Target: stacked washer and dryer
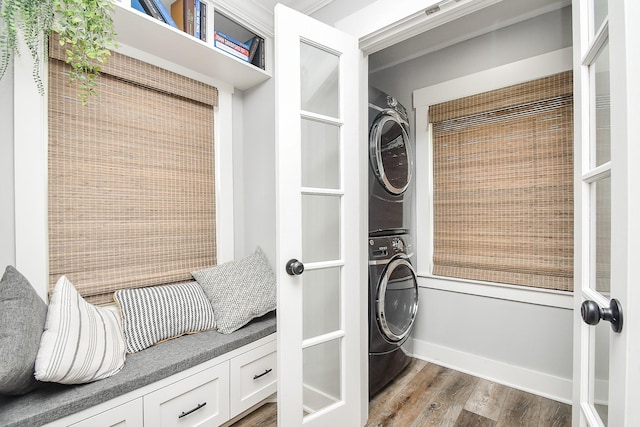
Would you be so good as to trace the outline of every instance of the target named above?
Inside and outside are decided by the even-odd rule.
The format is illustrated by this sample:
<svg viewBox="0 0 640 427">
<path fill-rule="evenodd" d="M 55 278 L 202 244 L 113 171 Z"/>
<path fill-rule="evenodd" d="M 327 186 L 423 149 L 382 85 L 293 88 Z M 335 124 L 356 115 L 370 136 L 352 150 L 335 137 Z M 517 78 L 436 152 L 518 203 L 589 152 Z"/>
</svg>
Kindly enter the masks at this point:
<svg viewBox="0 0 640 427">
<path fill-rule="evenodd" d="M 369 396 L 373 396 L 398 375 L 408 364 L 410 360 L 404 345 L 412 329 L 418 306 L 418 290 L 416 274 L 412 266 L 413 246 L 410 233 L 411 219 L 411 201 L 413 190 L 412 180 L 414 167 L 409 124 L 406 109 L 394 98 L 375 88 L 369 87 L 369 155 L 370 159 L 369 180 Z"/>
</svg>

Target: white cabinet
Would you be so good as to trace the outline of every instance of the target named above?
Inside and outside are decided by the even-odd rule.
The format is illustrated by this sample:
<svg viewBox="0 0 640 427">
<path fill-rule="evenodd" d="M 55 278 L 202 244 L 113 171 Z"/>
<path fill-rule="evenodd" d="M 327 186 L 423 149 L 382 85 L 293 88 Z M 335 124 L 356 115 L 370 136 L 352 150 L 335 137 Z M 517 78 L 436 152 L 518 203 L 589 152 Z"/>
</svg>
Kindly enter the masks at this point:
<svg viewBox="0 0 640 427">
<path fill-rule="evenodd" d="M 50 423 L 48 427 L 71 426 L 75 427 L 150 426 L 156 427 L 178 426 L 182 427 L 197 426 L 219 426 L 271 396 L 276 392 L 276 333 L 159 381 L 82 411 Z"/>
</svg>

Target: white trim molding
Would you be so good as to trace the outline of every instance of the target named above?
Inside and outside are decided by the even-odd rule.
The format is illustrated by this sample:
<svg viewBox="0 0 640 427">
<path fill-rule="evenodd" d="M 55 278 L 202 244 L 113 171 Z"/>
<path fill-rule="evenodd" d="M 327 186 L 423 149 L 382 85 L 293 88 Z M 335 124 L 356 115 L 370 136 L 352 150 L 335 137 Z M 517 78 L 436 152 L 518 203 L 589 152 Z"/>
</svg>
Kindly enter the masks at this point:
<svg viewBox="0 0 640 427">
<path fill-rule="evenodd" d="M 414 36 L 501 1 L 501 0 L 405 0 L 400 2 L 393 0 L 378 0 L 337 22 L 335 26 L 339 29 L 353 35 L 359 39 L 361 49 L 367 54 L 373 53 Z"/>
<path fill-rule="evenodd" d="M 481 378 L 568 404 L 572 404 L 572 380 L 517 366 L 469 353 L 464 352 L 436 344 L 413 339 L 408 348 L 413 348 L 413 357 L 420 359 Z"/>
<path fill-rule="evenodd" d="M 486 282 L 471 280 L 448 278 L 449 277 L 426 276 L 418 273 L 418 286 L 423 288 L 492 298 L 552 307 L 573 310 L 573 293 L 569 292 L 530 287 Z"/>
</svg>

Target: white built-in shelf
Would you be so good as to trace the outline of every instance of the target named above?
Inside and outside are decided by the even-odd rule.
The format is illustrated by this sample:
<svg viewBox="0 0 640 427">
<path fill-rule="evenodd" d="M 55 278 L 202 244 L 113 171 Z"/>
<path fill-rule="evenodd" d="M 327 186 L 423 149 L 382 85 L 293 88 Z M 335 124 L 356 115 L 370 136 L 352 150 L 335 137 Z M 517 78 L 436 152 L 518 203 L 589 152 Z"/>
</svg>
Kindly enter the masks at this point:
<svg viewBox="0 0 640 427">
<path fill-rule="evenodd" d="M 114 21 L 118 43 L 129 46 L 165 60 L 226 83 L 240 90 L 245 90 L 269 79 L 271 75 L 266 71 L 252 65 L 214 47 L 213 42 L 213 30 L 207 42 L 202 41 L 190 35 L 131 8 L 128 0 L 115 4 Z M 209 12 L 213 14 L 213 6 Z"/>
</svg>

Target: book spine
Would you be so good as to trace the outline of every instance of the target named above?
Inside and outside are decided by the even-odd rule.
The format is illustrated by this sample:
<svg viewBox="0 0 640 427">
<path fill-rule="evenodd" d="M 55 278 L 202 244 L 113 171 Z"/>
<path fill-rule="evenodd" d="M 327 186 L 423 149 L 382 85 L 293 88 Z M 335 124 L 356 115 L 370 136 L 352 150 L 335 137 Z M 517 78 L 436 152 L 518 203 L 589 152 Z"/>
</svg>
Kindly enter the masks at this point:
<svg viewBox="0 0 640 427">
<path fill-rule="evenodd" d="M 171 14 L 168 11 L 164 5 L 161 0 L 152 0 L 158 10 L 164 21 L 165 22 L 170 25 L 176 28 L 177 28 L 177 24 L 176 23 L 172 18 Z"/>
<path fill-rule="evenodd" d="M 249 62 L 253 62 L 253 60 L 258 49 L 259 45 L 259 41 L 260 37 L 259 36 L 255 36 L 246 43 L 249 47 Z"/>
<path fill-rule="evenodd" d="M 140 0 L 140 2 L 143 7 L 146 11 L 148 15 L 152 16 L 152 17 L 161 21 L 161 22 L 165 22 L 163 18 L 153 1 L 154 0 Z"/>
<path fill-rule="evenodd" d="M 223 44 L 237 51 L 248 58 L 249 56 L 249 51 L 246 46 L 247 45 L 242 44 L 238 44 L 238 43 L 234 41 L 229 39 L 222 34 L 217 31 L 215 33 L 215 41 L 221 44 Z"/>
<path fill-rule="evenodd" d="M 259 40 L 259 44 L 256 52 L 251 63 L 256 66 L 262 69 L 265 69 L 265 56 L 264 39 L 260 37 Z"/>
<path fill-rule="evenodd" d="M 195 4 L 194 0 L 182 0 L 183 2 L 185 21 L 185 32 L 191 35 L 194 35 L 195 27 L 194 29 L 195 9 Z"/>
<path fill-rule="evenodd" d="M 195 9 L 194 18 L 194 36 L 199 39 L 200 39 L 201 29 L 201 5 L 200 0 L 193 0 L 194 2 L 194 11 Z"/>
<path fill-rule="evenodd" d="M 185 19 L 184 11 L 183 0 L 175 0 L 171 5 L 171 14 L 173 19 L 177 26 L 181 31 L 185 31 Z"/>
<path fill-rule="evenodd" d="M 220 40 L 216 37 L 214 41 L 214 46 L 221 50 L 222 50 L 234 56 L 247 62 L 248 62 L 248 55 L 246 55 L 230 46 L 229 46 L 222 41 Z"/>
<path fill-rule="evenodd" d="M 131 0 L 131 7 L 141 12 L 146 14 L 147 13 L 140 2 L 140 0 Z"/>
<path fill-rule="evenodd" d="M 201 40 L 206 42 L 207 40 L 207 3 L 205 2 L 201 2 L 200 5 L 200 38 Z"/>
</svg>

